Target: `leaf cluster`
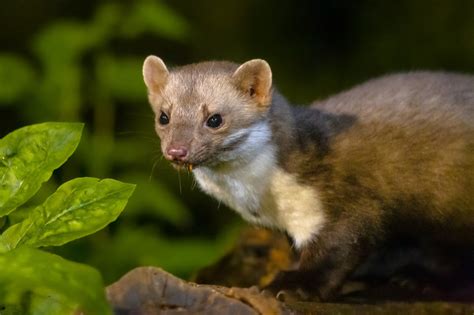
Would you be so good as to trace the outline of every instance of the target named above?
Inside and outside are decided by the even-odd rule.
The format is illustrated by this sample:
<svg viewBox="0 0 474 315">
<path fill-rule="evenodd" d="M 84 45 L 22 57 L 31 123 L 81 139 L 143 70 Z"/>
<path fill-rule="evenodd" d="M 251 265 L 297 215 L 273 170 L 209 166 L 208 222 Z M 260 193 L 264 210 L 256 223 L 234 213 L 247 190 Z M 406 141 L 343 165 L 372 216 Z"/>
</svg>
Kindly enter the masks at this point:
<svg viewBox="0 0 474 315">
<path fill-rule="evenodd" d="M 51 176 L 54 170 L 63 164 L 75 150 L 80 141 L 83 125 L 78 123 L 42 123 L 21 128 L 0 139 L 0 215 L 4 220 L 3 232 L 0 237 L 0 301 L 6 313 L 65 314 L 81 311 L 86 314 L 109 314 L 110 310 L 105 299 L 101 274 L 92 267 L 68 261 L 56 255 L 36 249 L 41 247 L 58 246 L 98 231 L 117 218 L 124 208 L 136 185 L 123 183 L 112 179 L 76 178 L 64 183 L 41 204 L 22 209 L 23 205 L 30 199 Z M 8 218 L 18 210 L 22 212 L 21 218 L 14 220 Z"/>
<path fill-rule="evenodd" d="M 84 121 L 88 127 L 83 130 L 81 141 L 74 154 L 30 199 L 8 215 L 8 224 L 13 229 L 4 236 L 10 246 L 54 239 L 53 237 L 30 234 L 42 220 L 52 220 L 45 217 L 29 227 L 27 217 L 43 215 L 40 206 L 68 179 L 84 176 L 119 178 L 124 181 L 136 183 L 137 187 L 127 206 L 128 210 L 113 223 L 98 232 L 49 250 L 66 258 L 93 266 L 100 271 L 106 283 L 114 281 L 133 267 L 144 265 L 156 265 L 182 277 L 187 277 L 194 271 L 216 260 L 229 246 L 237 231 L 228 227 L 234 218 L 227 211 L 215 211 L 219 204 L 194 189 L 191 176 L 179 175 L 160 159 L 161 153 L 158 140 L 153 129 L 153 115 L 148 105 L 141 72 L 142 63 L 146 54 L 157 54 L 173 58 L 169 50 L 178 49 L 186 55 L 189 42 L 193 39 L 195 30 L 172 5 L 158 0 L 138 0 L 134 1 L 102 1 L 78 3 L 70 6 L 87 8 L 89 14 L 79 16 L 66 8 L 67 13 L 54 10 L 36 12 L 44 21 L 31 29 L 27 38 L 14 38 L 25 49 L 0 52 L 0 108 L 2 119 L 0 131 L 5 133 L 19 126 L 40 121 Z M 16 230 L 25 232 L 25 238 L 17 239 L 8 235 Z M 32 177 L 41 176 L 30 172 Z M 68 191 L 75 187 L 64 187 Z M 51 137 L 45 133 L 44 138 Z"/>
</svg>

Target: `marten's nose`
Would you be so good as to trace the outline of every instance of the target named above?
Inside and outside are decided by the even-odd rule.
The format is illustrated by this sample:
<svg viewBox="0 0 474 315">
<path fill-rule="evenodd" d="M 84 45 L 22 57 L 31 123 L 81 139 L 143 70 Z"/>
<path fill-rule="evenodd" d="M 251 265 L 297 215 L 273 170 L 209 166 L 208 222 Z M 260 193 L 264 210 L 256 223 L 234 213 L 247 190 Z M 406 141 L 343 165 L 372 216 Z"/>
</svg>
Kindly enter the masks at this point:
<svg viewBox="0 0 474 315">
<path fill-rule="evenodd" d="M 188 154 L 188 151 L 186 147 L 182 146 L 172 146 L 174 147 L 169 147 L 167 150 L 168 159 L 178 161 L 184 161 Z"/>
</svg>

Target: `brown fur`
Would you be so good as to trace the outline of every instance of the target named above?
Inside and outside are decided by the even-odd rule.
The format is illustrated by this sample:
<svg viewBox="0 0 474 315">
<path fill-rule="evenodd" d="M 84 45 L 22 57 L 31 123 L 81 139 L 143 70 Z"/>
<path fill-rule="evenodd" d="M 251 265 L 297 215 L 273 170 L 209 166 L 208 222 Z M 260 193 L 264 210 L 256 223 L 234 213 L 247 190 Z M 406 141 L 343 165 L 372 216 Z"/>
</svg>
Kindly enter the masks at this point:
<svg viewBox="0 0 474 315">
<path fill-rule="evenodd" d="M 472 249 L 474 243 L 474 77 L 466 75 L 428 72 L 418 72 L 388 76 L 368 82 L 306 108 L 291 107 L 276 90 L 271 91 L 271 74 L 267 64 L 258 61 L 244 64 L 244 72 L 240 73 L 236 64 L 225 62 L 207 62 L 177 68 L 158 89 L 151 89 L 151 80 L 144 75 L 150 92 L 150 102 L 158 118 L 162 111 L 170 115 L 170 126 L 156 126 L 164 151 L 167 146 L 178 143 L 191 148 L 189 163 L 219 166 L 219 156 L 244 142 L 245 138 L 238 139 L 227 148 L 222 145 L 226 136 L 262 120 L 268 120 L 272 131 L 272 142 L 276 144 L 278 167 L 295 176 L 301 184 L 312 187 L 319 193 L 327 221 L 323 228 L 312 241 L 302 247 L 299 270 L 282 274 L 270 287 L 275 289 L 300 287 L 309 291 L 316 291 L 322 299 L 332 298 L 342 282 L 375 249 L 389 239 L 396 237 L 411 237 L 420 241 L 449 246 L 467 246 Z M 216 112 L 222 113 L 224 125 L 215 131 L 203 126 L 208 116 Z"/>
<path fill-rule="evenodd" d="M 321 297 L 326 299 L 332 296 L 341 283 L 368 254 L 387 239 L 395 237 L 411 237 L 424 243 L 428 242 L 439 246 L 467 246 L 467 250 L 474 250 L 474 77 L 441 73 L 420 72 L 394 75 L 371 81 L 327 100 L 313 103 L 312 108 L 293 110 L 296 124 L 283 123 L 288 112 L 275 119 L 275 130 L 285 130 L 280 148 L 281 162 L 289 172 L 297 173 L 301 181 L 315 187 L 320 191 L 331 221 L 313 242 L 301 251 L 301 266 L 306 272 L 292 272 L 279 278 L 274 284 L 275 288 L 301 287 L 318 290 Z M 288 142 L 288 130 L 292 130 L 293 143 Z M 318 279 L 309 284 L 307 278 Z"/>
<path fill-rule="evenodd" d="M 331 208 L 346 208 L 348 201 L 341 198 L 346 195 L 354 202 L 354 198 L 367 198 L 384 210 L 383 217 L 396 212 L 396 219 L 420 220 L 429 225 L 442 225 L 463 233 L 463 238 L 469 238 L 474 242 L 474 233 L 468 233 L 467 229 L 474 227 L 474 79 L 468 76 L 422 72 L 390 76 L 372 81 L 324 101 L 314 103 L 311 109 L 305 111 L 319 111 L 334 115 L 344 115 L 353 117 L 352 125 L 339 133 L 326 136 L 329 149 L 319 160 L 307 155 L 299 155 L 288 158 L 287 168 L 293 172 L 300 173 L 300 180 L 319 186 L 326 196 L 325 200 Z M 304 138 L 309 132 L 296 130 L 295 133 Z M 334 127 L 321 131 L 322 135 L 331 133 Z M 321 174 L 313 172 L 322 168 Z M 305 164 L 307 169 L 301 172 Z M 447 235 L 440 235 L 444 240 Z"/>
</svg>

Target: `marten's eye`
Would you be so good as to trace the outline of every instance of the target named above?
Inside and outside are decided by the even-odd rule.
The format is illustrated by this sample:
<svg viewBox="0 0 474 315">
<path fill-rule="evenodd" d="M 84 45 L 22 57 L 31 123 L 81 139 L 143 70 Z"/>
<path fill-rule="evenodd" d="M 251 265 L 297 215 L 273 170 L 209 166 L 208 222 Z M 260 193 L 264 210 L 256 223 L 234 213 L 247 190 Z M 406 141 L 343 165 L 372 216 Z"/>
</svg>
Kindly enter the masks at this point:
<svg viewBox="0 0 474 315">
<path fill-rule="evenodd" d="M 206 125 L 211 128 L 218 128 L 222 123 L 222 119 L 221 115 L 217 114 L 214 114 L 207 120 Z"/>
<path fill-rule="evenodd" d="M 167 125 L 169 122 L 169 117 L 163 112 L 161 112 L 161 114 L 159 118 L 159 123 L 162 125 Z"/>
</svg>

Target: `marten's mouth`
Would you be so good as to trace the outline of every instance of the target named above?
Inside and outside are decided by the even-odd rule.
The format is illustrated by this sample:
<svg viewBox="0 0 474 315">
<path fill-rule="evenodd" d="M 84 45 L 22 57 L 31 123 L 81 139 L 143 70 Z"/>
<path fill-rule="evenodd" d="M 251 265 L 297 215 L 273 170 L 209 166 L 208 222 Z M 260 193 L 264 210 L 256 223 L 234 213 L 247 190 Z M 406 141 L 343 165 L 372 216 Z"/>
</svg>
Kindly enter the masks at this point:
<svg viewBox="0 0 474 315">
<path fill-rule="evenodd" d="M 176 170 L 182 170 L 184 169 L 190 172 L 197 168 L 197 167 L 206 166 L 211 166 L 213 161 L 213 160 L 208 157 L 207 158 L 203 158 L 193 157 L 192 159 L 186 160 L 174 159 L 176 160 L 167 159 Z"/>
<path fill-rule="evenodd" d="M 173 167 L 178 170 L 187 169 L 190 173 L 195 167 L 197 165 L 190 162 L 186 162 L 177 160 L 173 160 L 171 161 L 170 161 Z"/>
</svg>

